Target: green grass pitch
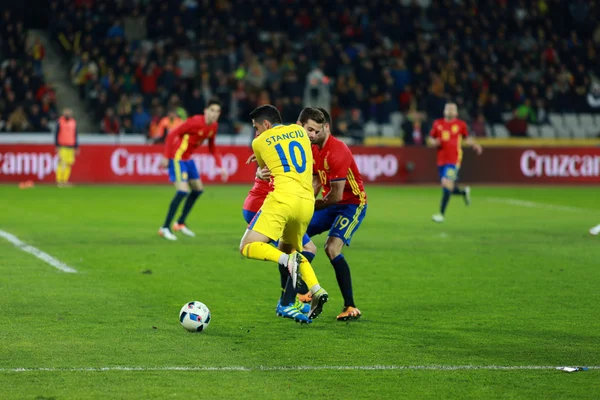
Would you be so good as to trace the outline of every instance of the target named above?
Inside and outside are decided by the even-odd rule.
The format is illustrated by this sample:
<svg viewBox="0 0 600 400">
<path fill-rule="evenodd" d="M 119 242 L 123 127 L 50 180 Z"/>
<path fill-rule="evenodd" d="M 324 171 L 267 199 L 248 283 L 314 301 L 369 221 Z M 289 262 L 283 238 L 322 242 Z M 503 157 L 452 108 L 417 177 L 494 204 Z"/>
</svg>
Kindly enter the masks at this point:
<svg viewBox="0 0 600 400">
<path fill-rule="evenodd" d="M 315 238 L 320 250 L 313 264 L 321 282 L 332 295 L 321 317 L 308 327 L 275 316 L 279 280 L 276 265 L 242 259 L 237 249 L 245 227 L 240 210 L 248 186 L 209 186 L 187 221 L 199 236 L 168 242 L 156 235 L 174 190 L 168 186 L 82 186 L 64 190 L 46 186 L 23 191 L 12 186 L 0 186 L 0 228 L 79 270 L 73 274 L 63 273 L 0 238 L 0 399 L 175 398 L 319 398 L 336 399 L 391 398 L 530 399 L 563 398 L 593 399 L 600 397 L 600 369 L 569 374 L 550 369 L 477 369 L 496 366 L 600 366 L 600 237 L 590 237 L 586 230 L 600 222 L 600 188 L 473 187 L 473 204 L 468 209 L 457 196 L 451 200 L 445 224 L 435 225 L 429 218 L 438 209 L 440 189 L 432 187 L 366 187 L 370 202 L 366 218 L 346 252 L 353 276 L 355 296 L 365 318 L 352 324 L 335 322 L 342 303 L 333 271 L 322 250 L 324 237 Z M 202 300 L 213 312 L 210 327 L 202 334 L 187 333 L 178 323 L 178 313 L 185 301 Z M 334 369 L 334 367 L 423 366 L 429 369 Z M 87 371 L 83 368 L 131 367 L 139 370 Z M 220 367 L 214 370 L 176 370 L 172 368 Z M 438 366 L 464 367 L 447 371 Z M 320 369 L 300 370 L 300 365 Z M 33 369 L 16 373 L 17 368 Z"/>
</svg>

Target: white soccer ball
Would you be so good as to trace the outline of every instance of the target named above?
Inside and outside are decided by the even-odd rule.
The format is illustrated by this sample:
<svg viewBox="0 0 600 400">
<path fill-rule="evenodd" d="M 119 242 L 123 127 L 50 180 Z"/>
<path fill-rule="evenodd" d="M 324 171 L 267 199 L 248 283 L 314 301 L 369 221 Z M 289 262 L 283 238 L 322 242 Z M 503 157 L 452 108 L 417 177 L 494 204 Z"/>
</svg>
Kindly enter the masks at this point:
<svg viewBox="0 0 600 400">
<path fill-rule="evenodd" d="M 185 329 L 191 332 L 201 332 L 207 328 L 211 319 L 210 311 L 206 305 L 198 301 L 193 301 L 185 304 L 180 311 L 179 318 L 180 322 Z"/>
</svg>

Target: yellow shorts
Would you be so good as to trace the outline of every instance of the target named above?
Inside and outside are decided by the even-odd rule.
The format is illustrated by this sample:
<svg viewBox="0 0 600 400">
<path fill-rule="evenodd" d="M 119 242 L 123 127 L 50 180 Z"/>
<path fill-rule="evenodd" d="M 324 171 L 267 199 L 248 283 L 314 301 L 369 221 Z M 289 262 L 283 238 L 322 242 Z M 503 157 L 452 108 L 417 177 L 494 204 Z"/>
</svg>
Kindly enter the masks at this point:
<svg viewBox="0 0 600 400">
<path fill-rule="evenodd" d="M 273 240 L 279 240 L 286 244 L 292 245 L 295 250 L 302 250 L 302 239 L 308 227 L 314 212 L 314 200 L 305 199 L 295 196 L 274 196 L 272 191 L 266 198 L 262 207 L 248 226 L 249 229 L 262 234 Z"/>
<path fill-rule="evenodd" d="M 59 159 L 60 162 L 66 164 L 70 165 L 74 164 L 75 160 L 75 150 L 74 148 L 66 147 L 59 147 L 58 151 Z"/>
</svg>

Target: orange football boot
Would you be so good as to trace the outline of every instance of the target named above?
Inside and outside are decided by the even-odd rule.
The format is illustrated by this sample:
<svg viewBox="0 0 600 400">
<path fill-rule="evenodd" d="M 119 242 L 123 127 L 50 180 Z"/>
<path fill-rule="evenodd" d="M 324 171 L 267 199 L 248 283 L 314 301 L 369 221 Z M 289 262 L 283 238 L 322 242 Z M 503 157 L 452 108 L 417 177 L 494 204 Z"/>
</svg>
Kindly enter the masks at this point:
<svg viewBox="0 0 600 400">
<path fill-rule="evenodd" d="M 343 308 L 342 313 L 337 316 L 337 321 L 347 321 L 359 319 L 362 315 L 359 309 L 355 307 L 349 306 Z"/>
</svg>

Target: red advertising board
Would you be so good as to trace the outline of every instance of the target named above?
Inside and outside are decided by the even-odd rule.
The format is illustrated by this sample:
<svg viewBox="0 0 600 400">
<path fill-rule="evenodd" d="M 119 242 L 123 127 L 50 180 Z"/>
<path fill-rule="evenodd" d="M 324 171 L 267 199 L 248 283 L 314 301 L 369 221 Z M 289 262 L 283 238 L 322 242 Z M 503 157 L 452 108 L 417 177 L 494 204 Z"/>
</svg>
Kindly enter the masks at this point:
<svg viewBox="0 0 600 400">
<path fill-rule="evenodd" d="M 460 173 L 462 181 L 489 183 L 553 183 L 591 183 L 600 184 L 600 148 L 487 148 L 479 158 L 469 151 L 465 151 L 465 158 Z M 74 166 L 71 181 L 77 183 L 168 183 L 166 170 L 161 168 L 162 146 L 120 145 L 84 145 Z M 365 183 L 434 183 L 438 181 L 435 151 L 427 148 L 410 148 L 360 147 L 351 147 Z M 45 182 L 53 182 L 57 161 L 54 147 L 50 145 L 24 145 L 0 145 L 0 182 L 16 182 L 30 179 Z M 245 163 L 251 152 L 248 147 L 224 146 L 219 148 L 232 183 L 252 183 L 256 166 Z M 193 157 L 204 181 L 219 183 L 220 179 L 213 157 L 203 149 Z"/>
</svg>

